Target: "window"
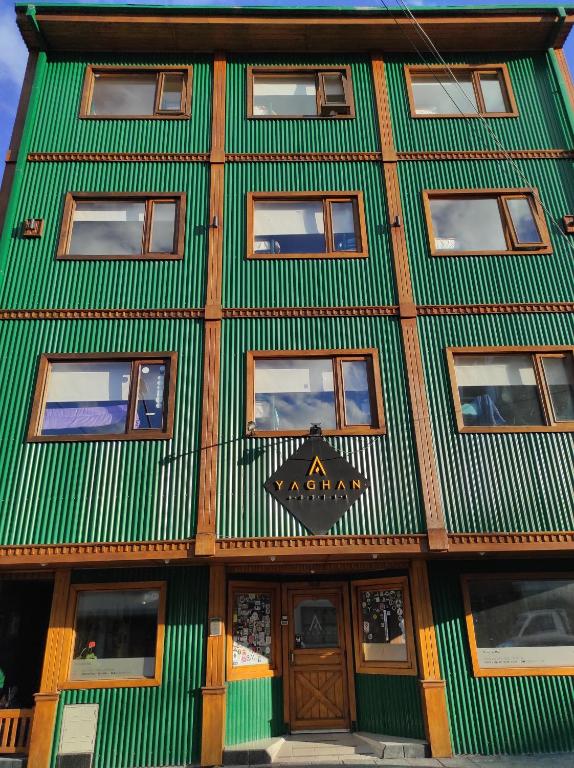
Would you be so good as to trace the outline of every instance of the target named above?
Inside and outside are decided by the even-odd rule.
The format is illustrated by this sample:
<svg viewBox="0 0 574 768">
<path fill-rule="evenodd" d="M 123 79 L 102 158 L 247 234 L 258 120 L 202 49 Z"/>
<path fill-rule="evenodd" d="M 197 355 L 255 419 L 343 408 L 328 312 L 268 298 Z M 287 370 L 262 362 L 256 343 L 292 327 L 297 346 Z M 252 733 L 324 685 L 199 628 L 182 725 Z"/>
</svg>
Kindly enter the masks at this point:
<svg viewBox="0 0 574 768">
<path fill-rule="evenodd" d="M 41 356 L 28 438 L 30 441 L 152 439 L 171 437 L 173 429 L 173 408 L 176 368 L 176 353 L 165 354 L 145 353 L 137 356 L 125 355 L 45 355 Z"/>
<path fill-rule="evenodd" d="M 361 192 L 323 193 L 310 192 L 306 193 L 248 193 L 247 202 L 248 258 L 317 258 L 366 257 L 367 253 L 363 198 Z"/>
<path fill-rule="evenodd" d="M 289 435 L 307 435 L 312 423 L 319 423 L 326 434 L 379 434 L 385 431 L 377 350 L 348 350 L 335 352 L 314 350 L 301 352 L 249 352 L 247 361 L 248 373 L 248 405 L 247 422 L 255 422 L 255 434 L 260 436 Z"/>
<path fill-rule="evenodd" d="M 464 65 L 450 65 L 449 70 L 442 67 L 406 67 L 405 70 L 412 117 L 473 117 L 481 116 L 510 117 L 519 115 L 512 91 L 508 71 L 505 65 L 487 65 L 476 67 L 471 67 Z M 452 71 L 458 84 L 452 76 Z"/>
<path fill-rule="evenodd" d="M 574 360 L 573 349 L 544 348 L 540 350 L 514 348 L 498 350 L 494 348 L 459 348 L 446 350 L 451 379 L 458 427 L 460 432 L 483 432 L 574 431 Z"/>
<path fill-rule="evenodd" d="M 228 613 L 227 680 L 234 680 L 274 676 L 281 674 L 281 662 L 279 648 L 279 586 L 262 582 L 236 582 L 229 585 Z"/>
<path fill-rule="evenodd" d="M 138 685 L 159 685 L 161 681 L 165 616 L 165 582 L 72 585 L 68 613 L 68 625 L 72 628 L 71 653 L 66 681 L 60 684 L 62 688 L 87 688 Z"/>
<path fill-rule="evenodd" d="M 408 674 L 413 675 L 417 674 L 414 647 L 414 639 L 407 577 L 359 581 L 353 582 L 353 618 L 355 638 L 355 661 L 357 673 L 378 674 Z"/>
<path fill-rule="evenodd" d="M 97 67 L 87 66 L 80 113 L 81 118 L 180 118 L 190 116 L 192 67 L 137 67 L 131 68 Z"/>
<path fill-rule="evenodd" d="M 462 191 L 435 190 L 422 192 L 430 241 L 431 254 L 447 256 L 472 255 L 521 254 L 526 252 L 551 253 L 549 237 L 540 205 L 534 194 L 527 190 L 488 190 Z"/>
<path fill-rule="evenodd" d="M 571 576 L 551 575 L 463 575 L 462 584 L 468 633 L 474 674 L 478 676 L 496 676 L 560 674 L 574 675 L 574 581 Z"/>
<path fill-rule="evenodd" d="M 156 193 L 149 195 L 126 193 L 112 193 L 101 195 L 86 193 L 68 193 L 65 202 L 62 228 L 56 258 L 97 260 L 116 259 L 183 259 L 185 210 L 186 199 L 184 193 Z"/>
<path fill-rule="evenodd" d="M 350 67 L 318 69 L 288 67 L 280 68 L 258 68 L 248 67 L 247 75 L 248 89 L 248 98 L 247 113 L 249 117 L 268 118 L 354 117 L 354 107 L 351 90 Z"/>
</svg>

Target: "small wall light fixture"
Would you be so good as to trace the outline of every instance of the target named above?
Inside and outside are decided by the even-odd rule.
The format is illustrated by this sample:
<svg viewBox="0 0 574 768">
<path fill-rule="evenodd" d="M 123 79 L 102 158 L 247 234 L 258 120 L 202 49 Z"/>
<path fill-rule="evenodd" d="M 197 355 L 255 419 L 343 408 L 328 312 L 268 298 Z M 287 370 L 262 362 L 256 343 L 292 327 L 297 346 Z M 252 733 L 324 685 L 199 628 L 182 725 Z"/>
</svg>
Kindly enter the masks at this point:
<svg viewBox="0 0 574 768">
<path fill-rule="evenodd" d="M 215 214 L 212 219 L 211 223 L 209 224 L 209 228 L 214 228 L 214 229 L 219 227 L 219 223 L 218 216 L 219 215 Z"/>
<path fill-rule="evenodd" d="M 321 436 L 322 434 L 322 429 L 320 423 L 312 423 L 309 430 L 309 435 L 312 436 Z"/>
<path fill-rule="evenodd" d="M 247 424 L 247 434 L 250 438 L 251 437 L 253 436 L 256 428 L 256 424 L 255 421 L 249 421 Z"/>
<path fill-rule="evenodd" d="M 28 238 L 38 238 L 42 236 L 44 225 L 44 220 L 39 218 L 33 218 L 25 219 L 22 225 L 22 236 Z"/>
</svg>

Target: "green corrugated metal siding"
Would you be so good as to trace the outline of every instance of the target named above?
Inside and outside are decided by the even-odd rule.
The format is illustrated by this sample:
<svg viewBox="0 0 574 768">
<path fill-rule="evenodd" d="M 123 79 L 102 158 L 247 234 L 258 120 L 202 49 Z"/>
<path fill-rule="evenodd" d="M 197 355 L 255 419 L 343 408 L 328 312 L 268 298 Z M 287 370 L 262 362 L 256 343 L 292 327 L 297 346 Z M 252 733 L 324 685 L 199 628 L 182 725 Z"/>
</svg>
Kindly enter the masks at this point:
<svg viewBox="0 0 574 768">
<path fill-rule="evenodd" d="M 223 272 L 223 300 L 225 306 L 266 306 L 371 305 L 391 304 L 395 302 L 390 238 L 381 164 L 369 163 L 240 163 L 226 166 L 224 263 Z M 252 191 L 330 191 L 363 191 L 369 255 L 367 259 L 304 259 L 246 260 L 246 193 Z"/>
<path fill-rule="evenodd" d="M 329 442 L 344 454 L 353 453 L 349 461 L 371 481 L 371 487 L 331 530 L 331 534 L 409 533 L 424 530 L 414 452 L 398 321 L 394 318 L 345 318 L 283 319 L 280 323 L 269 319 L 224 321 L 222 335 L 220 439 L 218 482 L 218 529 L 221 537 L 282 536 L 306 535 L 306 530 L 264 490 L 263 483 L 281 463 L 289 457 L 301 443 L 301 439 L 245 439 L 245 353 L 249 350 L 347 348 L 375 347 L 379 349 L 384 405 L 388 434 L 378 437 L 328 437 Z"/>
<path fill-rule="evenodd" d="M 153 580 L 167 579 L 167 599 L 163 678 L 160 687 L 113 688 L 62 691 L 59 701 L 51 768 L 55 768 L 63 708 L 65 704 L 99 703 L 99 715 L 93 768 L 125 768 L 151 766 L 180 765 L 199 762 L 201 733 L 201 687 L 204 681 L 205 627 L 207 617 L 208 573 L 204 568 L 148 569 L 108 570 L 104 572 L 83 572 L 72 580 L 83 582 L 99 582 Z"/>
<path fill-rule="evenodd" d="M 343 60 L 320 57 L 297 58 L 271 57 L 251 59 L 230 56 L 228 61 L 227 76 L 226 152 L 334 152 L 379 151 L 378 129 L 370 62 L 367 57 L 347 57 Z M 248 65 L 260 66 L 308 65 L 313 67 L 350 65 L 356 113 L 356 118 L 334 119 L 313 117 L 306 119 L 247 119 L 246 70 Z"/>
<path fill-rule="evenodd" d="M 356 674 L 355 678 L 357 715 L 357 730 L 410 738 L 425 739 L 421 702 L 420 686 L 418 678 L 413 676 Z"/>
<path fill-rule="evenodd" d="M 573 506 L 574 492 L 574 441 L 571 433 L 480 434 L 459 434 L 456 429 L 451 391 L 446 365 L 444 349 L 450 346 L 498 346 L 572 344 L 574 336 L 574 319 L 572 315 L 557 314 L 517 315 L 485 315 L 419 318 L 419 328 L 435 447 L 448 529 L 452 531 L 507 531 L 572 530 L 574 526 Z"/>
<path fill-rule="evenodd" d="M 281 677 L 275 677 L 229 682 L 227 686 L 226 715 L 226 729 L 225 744 L 229 746 L 239 743 L 269 738 L 281 735 L 285 732 L 283 713 L 283 686 Z"/>
<path fill-rule="evenodd" d="M 0 543 L 7 544 L 85 542 L 183 538 L 194 536 L 196 515 L 196 485 L 199 456 L 194 450 L 198 446 L 201 402 L 200 388 L 202 343 L 202 329 L 200 321 L 140 320 L 63 321 L 6 321 L 1 324 L 1 373 L 5 389 L 4 398 L 12 405 L 2 413 L 3 425 L 0 437 L 1 474 L 0 491 L 3 513 L 0 517 Z M 170 440 L 90 442 L 33 444 L 25 442 L 39 354 L 43 352 L 138 352 L 177 350 L 179 371 L 176 385 L 174 438 Z"/>
<path fill-rule="evenodd" d="M 160 58 L 151 54 L 145 58 L 127 57 L 75 57 L 50 55 L 44 85 L 30 147 L 31 152 L 205 152 L 210 149 L 210 133 L 212 78 L 210 61 L 205 58 Z M 192 102 L 192 115 L 190 119 L 97 120 L 93 119 L 78 119 L 85 72 L 87 64 L 130 66 L 145 65 L 193 65 Z"/>
<path fill-rule="evenodd" d="M 546 54 L 541 53 L 535 56 L 506 58 L 496 55 L 489 57 L 473 55 L 448 59 L 448 63 L 507 63 L 511 82 L 520 115 L 515 118 L 489 118 L 488 124 L 507 149 L 572 148 L 572 138 L 568 125 L 566 112 L 551 65 Z M 399 151 L 467 150 L 498 149 L 480 119 L 444 118 L 411 118 L 404 72 L 404 64 L 421 64 L 421 60 L 414 54 L 409 57 L 393 58 L 386 62 L 386 68 L 395 144 Z"/>
<path fill-rule="evenodd" d="M 481 161 L 474 162 L 409 162 L 399 164 L 399 174 L 412 277 L 417 302 L 423 304 L 539 302 L 574 300 L 574 238 L 562 236 L 545 213 L 545 218 L 550 231 L 553 250 L 552 255 L 484 256 L 430 256 L 422 199 L 422 189 L 524 188 L 528 185 L 508 161 Z M 514 161 L 531 185 L 537 188 L 543 201 L 555 219 L 560 223 L 564 215 L 574 210 L 573 162 L 567 160 Z"/>
<path fill-rule="evenodd" d="M 459 578 L 459 574 L 476 570 L 477 566 L 430 563 L 432 599 L 442 673 L 446 681 L 447 700 L 454 753 L 478 753 L 482 754 L 556 752 L 574 750 L 574 676 L 537 676 L 474 678 L 472 672 Z M 514 569 L 524 571 L 524 563 L 513 566 L 499 563 L 487 566 L 491 572 Z M 553 563 L 537 563 L 540 570 L 560 569 L 561 564 Z"/>
<path fill-rule="evenodd" d="M 8 256 L 5 279 L 1 288 L 0 301 L 4 308 L 137 308 L 198 307 L 204 302 L 204 296 L 209 190 L 209 169 L 204 163 L 29 163 L 26 167 L 20 198 L 13 221 L 6 224 L 14 229 Z M 105 192 L 111 191 L 148 192 L 156 191 L 183 192 L 187 193 L 187 205 L 184 258 L 180 261 L 162 260 L 71 261 L 55 259 L 62 220 L 65 194 L 70 191 Z M 25 239 L 20 236 L 19 228 L 21 221 L 30 217 L 45 218 L 44 235 L 39 239 Z"/>
</svg>

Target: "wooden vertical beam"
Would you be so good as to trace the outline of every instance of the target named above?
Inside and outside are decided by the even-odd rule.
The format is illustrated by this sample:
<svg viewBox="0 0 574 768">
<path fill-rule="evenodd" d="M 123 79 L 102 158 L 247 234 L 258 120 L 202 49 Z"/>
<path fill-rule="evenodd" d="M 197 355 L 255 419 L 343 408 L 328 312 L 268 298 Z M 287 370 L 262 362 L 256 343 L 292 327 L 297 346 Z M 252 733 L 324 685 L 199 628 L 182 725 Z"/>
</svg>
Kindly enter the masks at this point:
<svg viewBox="0 0 574 768">
<path fill-rule="evenodd" d="M 59 698 L 58 685 L 62 663 L 62 656 L 65 643 L 67 609 L 71 571 L 63 570 L 55 573 L 51 611 L 45 649 L 40 688 L 39 693 L 35 694 L 35 704 L 27 766 L 31 768 L 50 768 L 52 745 Z"/>
<path fill-rule="evenodd" d="M 388 224 L 390 233 L 402 337 L 417 459 L 427 531 L 429 550 L 448 550 L 448 537 L 446 529 L 432 434 L 417 324 L 417 308 L 415 303 L 400 192 L 400 188 L 390 113 L 390 108 L 383 61 L 379 56 L 372 55 L 372 66 L 378 115 L 385 187 L 388 211 Z"/>
<path fill-rule="evenodd" d="M 215 555 L 216 531 L 216 512 L 217 456 L 219 404 L 222 279 L 225 140 L 226 58 L 220 53 L 214 56 L 213 73 L 212 138 L 210 161 L 210 204 L 208 228 L 208 243 L 204 337 L 204 369 L 203 373 L 201 442 L 198 497 L 198 520 L 196 532 L 195 555 L 210 556 Z"/>
<path fill-rule="evenodd" d="M 452 753 L 446 697 L 446 684 L 441 676 L 428 576 L 427 562 L 423 560 L 414 560 L 410 567 L 410 580 L 414 626 L 420 677 L 422 704 L 426 735 L 433 757 L 450 757 Z"/>
<path fill-rule="evenodd" d="M 202 690 L 203 699 L 201 761 L 202 766 L 218 766 L 222 764 L 225 734 L 226 699 L 225 680 L 225 654 L 226 632 L 225 627 L 226 605 L 226 578 L 225 567 L 221 565 L 212 565 L 210 569 L 208 621 L 212 618 L 218 618 L 222 623 L 222 633 L 216 636 L 207 636 L 206 685 Z"/>
</svg>

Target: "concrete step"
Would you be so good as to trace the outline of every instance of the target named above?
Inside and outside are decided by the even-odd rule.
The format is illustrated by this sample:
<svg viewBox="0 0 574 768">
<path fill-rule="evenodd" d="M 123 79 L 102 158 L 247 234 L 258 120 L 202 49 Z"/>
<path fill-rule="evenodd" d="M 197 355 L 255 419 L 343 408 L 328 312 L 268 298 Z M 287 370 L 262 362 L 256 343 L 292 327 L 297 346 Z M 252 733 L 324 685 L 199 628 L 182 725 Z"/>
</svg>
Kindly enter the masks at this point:
<svg viewBox="0 0 574 768">
<path fill-rule="evenodd" d="M 422 758 L 430 756 L 430 749 L 425 741 L 415 739 L 362 732 L 356 732 L 354 735 L 356 739 L 365 744 L 371 751 L 374 756 L 384 759 L 408 758 L 415 759 Z"/>
<path fill-rule="evenodd" d="M 25 768 L 27 761 L 26 756 L 21 756 L 15 755 L 13 756 L 0 756 L 0 768 Z"/>
</svg>

